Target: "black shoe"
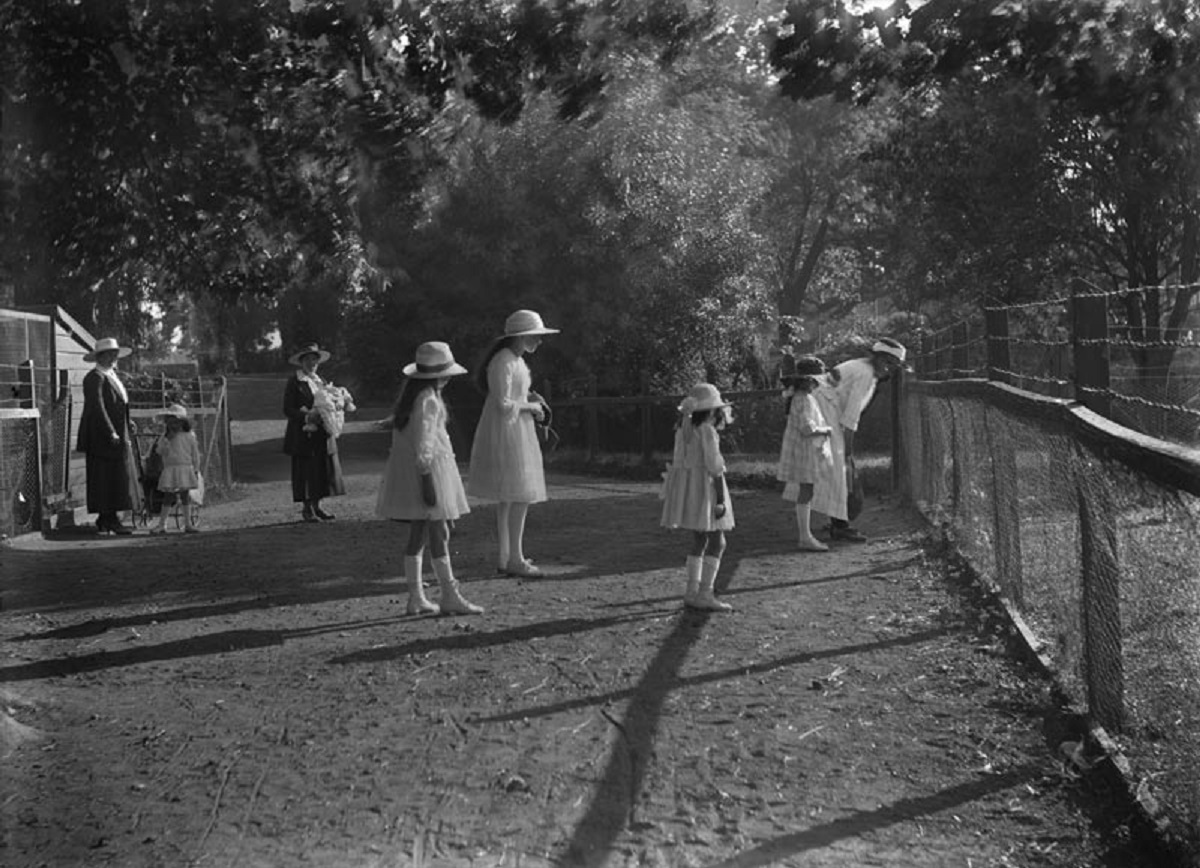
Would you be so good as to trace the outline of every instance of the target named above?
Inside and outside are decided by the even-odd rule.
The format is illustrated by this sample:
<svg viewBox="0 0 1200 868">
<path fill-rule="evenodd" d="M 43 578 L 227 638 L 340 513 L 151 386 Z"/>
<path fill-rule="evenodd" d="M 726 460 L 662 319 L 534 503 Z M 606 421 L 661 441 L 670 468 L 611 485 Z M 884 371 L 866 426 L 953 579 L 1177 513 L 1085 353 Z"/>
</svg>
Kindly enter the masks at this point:
<svg viewBox="0 0 1200 868">
<path fill-rule="evenodd" d="M 321 521 L 331 521 L 335 519 L 335 516 L 324 511 L 319 506 L 313 507 L 313 515 Z"/>
<path fill-rule="evenodd" d="M 302 511 L 302 521 L 309 523 L 315 523 L 319 521 L 311 506 L 305 505 Z"/>
<path fill-rule="evenodd" d="M 830 527 L 830 539 L 833 540 L 855 542 L 866 542 L 868 538 L 856 529 L 849 525 L 841 526 L 834 525 Z"/>
</svg>

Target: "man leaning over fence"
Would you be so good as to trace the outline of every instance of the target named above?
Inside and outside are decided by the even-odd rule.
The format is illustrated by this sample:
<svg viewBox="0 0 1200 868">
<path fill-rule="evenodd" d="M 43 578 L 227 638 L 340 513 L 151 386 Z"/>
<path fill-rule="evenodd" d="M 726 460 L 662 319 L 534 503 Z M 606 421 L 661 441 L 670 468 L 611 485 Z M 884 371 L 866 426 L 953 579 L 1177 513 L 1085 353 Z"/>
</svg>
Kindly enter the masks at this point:
<svg viewBox="0 0 1200 868">
<path fill-rule="evenodd" d="M 881 338 L 874 343 L 868 357 L 851 359 L 835 366 L 815 394 L 827 423 L 833 428 L 831 443 L 834 461 L 824 466 L 829 478 L 819 478 L 817 483 L 836 493 L 835 502 L 842 507 L 841 514 L 830 514 L 829 539 L 864 543 L 867 538 L 849 523 L 856 518 L 862 507 L 861 488 L 854 462 L 854 438 L 861 416 L 874 397 L 878 383 L 887 379 L 903 365 L 907 354 L 905 346 L 890 338 Z"/>
</svg>

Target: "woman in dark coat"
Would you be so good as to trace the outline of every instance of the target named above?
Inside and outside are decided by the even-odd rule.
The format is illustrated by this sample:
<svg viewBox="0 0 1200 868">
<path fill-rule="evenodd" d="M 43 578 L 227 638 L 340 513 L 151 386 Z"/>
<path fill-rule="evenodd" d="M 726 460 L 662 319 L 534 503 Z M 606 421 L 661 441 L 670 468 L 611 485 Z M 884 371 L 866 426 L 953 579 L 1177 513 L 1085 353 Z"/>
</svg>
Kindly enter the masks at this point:
<svg viewBox="0 0 1200 868">
<path fill-rule="evenodd" d="M 83 381 L 84 403 L 79 425 L 76 448 L 86 454 L 86 499 L 88 512 L 99 514 L 95 525 L 101 533 L 131 534 L 133 529 L 121 523 L 119 512 L 134 508 L 131 481 L 133 477 L 130 466 L 131 448 L 127 390 L 116 373 L 116 360 L 132 353 L 130 348 L 120 347 L 114 338 L 104 338 L 97 342 L 94 350 L 83 357 L 84 361 L 95 362 L 95 368 L 86 374 Z"/>
<path fill-rule="evenodd" d="M 308 344 L 290 358 L 289 362 L 299 368 L 288 380 L 285 389 L 283 412 L 287 422 L 283 451 L 291 457 L 291 474 L 293 501 L 302 504 L 302 519 L 306 522 L 331 521 L 335 516 L 324 511 L 319 504 L 322 498 L 346 493 L 335 441 L 322 427 L 319 414 L 314 411 L 314 394 L 328 384 L 317 374 L 318 366 L 330 358 L 330 353 L 319 348 L 317 344 Z"/>
</svg>

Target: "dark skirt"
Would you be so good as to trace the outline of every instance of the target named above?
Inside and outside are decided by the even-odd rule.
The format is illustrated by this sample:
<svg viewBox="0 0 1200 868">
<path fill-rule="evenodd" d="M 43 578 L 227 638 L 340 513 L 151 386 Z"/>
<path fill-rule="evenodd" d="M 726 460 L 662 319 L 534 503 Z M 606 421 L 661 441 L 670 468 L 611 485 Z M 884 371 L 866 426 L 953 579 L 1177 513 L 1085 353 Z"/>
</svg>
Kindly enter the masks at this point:
<svg viewBox="0 0 1200 868">
<path fill-rule="evenodd" d="M 320 448 L 313 448 L 308 455 L 293 455 L 291 461 L 291 474 L 293 502 L 315 501 L 326 497 L 345 494 L 345 484 L 335 444 L 334 450 L 331 455 L 325 447 L 326 437 L 313 437 L 312 439 L 321 441 Z"/>
<path fill-rule="evenodd" d="M 134 505 L 131 490 L 131 475 L 126 455 L 112 456 L 97 456 L 89 453 L 86 457 L 86 499 L 88 512 L 105 515 L 132 509 Z"/>
</svg>

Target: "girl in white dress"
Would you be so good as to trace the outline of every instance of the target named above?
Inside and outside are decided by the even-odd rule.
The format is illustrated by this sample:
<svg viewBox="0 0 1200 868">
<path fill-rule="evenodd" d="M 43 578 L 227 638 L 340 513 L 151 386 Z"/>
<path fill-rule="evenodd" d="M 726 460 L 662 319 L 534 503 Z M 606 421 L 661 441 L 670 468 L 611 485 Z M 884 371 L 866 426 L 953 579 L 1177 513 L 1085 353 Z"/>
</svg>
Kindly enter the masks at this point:
<svg viewBox="0 0 1200 868">
<path fill-rule="evenodd" d="M 456 363 L 447 343 L 429 341 L 417 348 L 415 361 L 403 368 L 405 379 L 392 414 L 392 445 L 377 497 L 376 515 L 410 523 L 404 566 L 408 593 L 407 614 L 479 614 L 483 609 L 463 598 L 453 573 L 448 547 L 449 523 L 470 511 L 447 428 L 447 410 L 441 393 L 450 378 L 467 372 Z M 440 591 L 440 606 L 426 599 L 422 582 L 423 555 L 427 539 Z"/>
<path fill-rule="evenodd" d="M 476 377 L 477 384 L 486 397 L 473 441 L 467 487 L 469 495 L 497 503 L 498 571 L 512 576 L 531 577 L 541 575 L 541 571 L 524 555 L 523 542 L 528 506 L 547 499 L 541 448 L 535 430 L 535 422 L 546 419 L 547 408 L 541 397 L 531 390 L 531 375 L 523 356 L 536 351 L 544 335 L 555 334 L 560 330 L 546 327 L 538 313 L 520 309 L 507 318 L 503 335 L 493 342 Z"/>
<path fill-rule="evenodd" d="M 725 479 L 726 466 L 720 450 L 718 431 L 732 420 L 729 403 L 723 401 L 716 387 L 705 382 L 695 385 L 679 407 L 680 418 L 675 437 L 673 459 L 667 470 L 662 495 L 664 502 L 661 523 L 664 528 L 693 530 L 693 543 L 686 561 L 687 582 L 684 597 L 684 606 L 711 611 L 729 611 L 733 607 L 715 598 L 713 589 L 726 543 L 724 533 L 734 527 L 733 509 Z"/>
<path fill-rule="evenodd" d="M 818 379 L 827 372 L 824 363 L 816 356 L 803 356 L 795 360 L 793 370 L 782 378 L 786 388 L 784 395 L 788 403 L 787 420 L 782 443 L 777 478 L 785 483 L 783 498 L 795 502 L 795 512 L 799 536 L 798 545 L 801 551 L 828 551 L 828 547 L 816 539 L 811 530 L 811 512 L 814 508 L 829 514 L 839 507 L 827 486 L 821 486 L 818 496 L 814 501 L 814 487 L 819 478 L 827 477 L 832 470 L 833 458 L 831 443 L 832 428 L 827 423 L 813 393 L 818 386 Z"/>
<path fill-rule="evenodd" d="M 165 427 L 165 433 L 157 439 L 153 448 L 162 457 L 162 470 L 156 489 L 164 495 L 157 525 L 151 529 L 149 533 L 156 535 L 165 533 L 168 508 L 176 502 L 181 503 L 184 521 L 184 531 L 188 533 L 198 532 L 192 521 L 192 504 L 190 492 L 199 486 L 200 458 L 197 439 L 192 430 L 187 411 L 182 405 L 173 404 L 161 414 Z"/>
</svg>

